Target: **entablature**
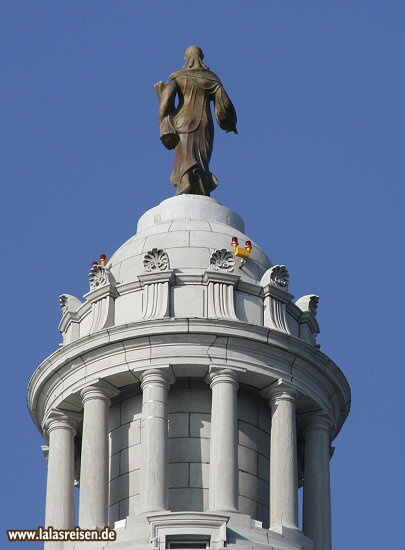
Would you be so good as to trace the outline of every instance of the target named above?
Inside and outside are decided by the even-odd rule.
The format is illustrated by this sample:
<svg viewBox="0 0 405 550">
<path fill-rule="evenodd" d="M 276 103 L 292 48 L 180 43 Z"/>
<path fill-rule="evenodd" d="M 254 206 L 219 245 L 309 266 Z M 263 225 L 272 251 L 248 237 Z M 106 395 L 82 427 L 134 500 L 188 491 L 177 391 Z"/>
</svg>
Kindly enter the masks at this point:
<svg viewBox="0 0 405 550">
<path fill-rule="evenodd" d="M 210 365 L 240 369 L 245 371 L 240 381 L 260 390 L 279 378 L 287 379 L 304 398 L 323 410 L 330 410 L 336 435 L 347 415 L 350 405 L 350 389 L 342 372 L 328 357 L 314 347 L 293 336 L 274 330 L 228 319 L 180 319 L 167 318 L 150 320 L 119 326 L 113 326 L 82 338 L 61 348 L 44 361 L 35 372 L 30 382 L 28 393 L 28 406 L 35 421 L 39 427 L 48 411 L 56 407 L 66 408 L 66 401 L 74 407 L 80 407 L 80 400 L 75 396 L 87 385 L 103 379 L 119 388 L 138 381 L 137 373 L 164 363 L 170 364 L 176 377 L 176 368 L 183 377 L 185 364 L 190 376 L 204 377 Z"/>
</svg>

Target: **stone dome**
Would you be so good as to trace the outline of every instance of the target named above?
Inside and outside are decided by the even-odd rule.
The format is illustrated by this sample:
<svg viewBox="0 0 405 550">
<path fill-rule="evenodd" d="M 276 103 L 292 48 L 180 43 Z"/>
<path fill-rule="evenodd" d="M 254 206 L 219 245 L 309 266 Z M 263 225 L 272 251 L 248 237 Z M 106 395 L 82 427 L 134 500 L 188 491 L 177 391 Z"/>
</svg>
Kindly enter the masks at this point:
<svg viewBox="0 0 405 550">
<path fill-rule="evenodd" d="M 314 295 L 303 296 L 294 304 L 288 291 L 289 275 L 285 266 L 273 265 L 267 256 L 245 231 L 243 219 L 237 214 L 210 197 L 195 195 L 181 195 L 167 199 L 145 213 L 138 222 L 137 233 L 122 245 L 112 256 L 106 265 L 93 265 L 90 275 L 90 292 L 84 296 L 85 303 L 70 295 L 61 295 L 63 317 L 59 328 L 62 333 L 65 344 L 106 328 L 155 319 L 229 319 L 274 329 L 297 337 L 314 346 L 319 329 L 315 317 L 318 297 Z M 236 255 L 232 242 L 236 237 L 239 248 Z M 243 255 L 250 240 L 250 253 Z"/>
<path fill-rule="evenodd" d="M 136 281 L 139 275 L 145 273 L 144 259 L 146 254 L 154 249 L 163 250 L 167 253 L 171 269 L 180 274 L 196 275 L 201 274 L 209 268 L 212 254 L 217 250 L 225 249 L 232 252 L 231 239 L 236 236 L 242 248 L 247 240 L 251 240 L 253 246 L 250 257 L 242 269 L 238 269 L 239 259 L 236 259 L 234 273 L 241 277 L 242 281 L 257 283 L 272 264 L 266 255 L 252 239 L 244 233 L 244 222 L 240 216 L 212 198 L 196 195 L 180 195 L 165 200 L 157 206 L 146 212 L 139 220 L 136 234 L 123 244 L 113 255 L 107 264 L 118 285 Z"/>
</svg>

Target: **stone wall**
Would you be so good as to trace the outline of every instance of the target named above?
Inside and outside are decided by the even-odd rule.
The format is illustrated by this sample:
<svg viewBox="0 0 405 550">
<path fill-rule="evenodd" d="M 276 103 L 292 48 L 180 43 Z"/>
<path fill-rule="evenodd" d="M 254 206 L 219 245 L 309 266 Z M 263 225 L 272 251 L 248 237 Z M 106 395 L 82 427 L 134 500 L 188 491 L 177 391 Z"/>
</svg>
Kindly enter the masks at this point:
<svg viewBox="0 0 405 550">
<path fill-rule="evenodd" d="M 270 434 L 270 409 L 267 403 L 254 391 L 242 386 L 239 391 L 238 398 L 239 438 L 238 452 L 239 472 L 239 511 L 245 514 L 249 514 L 252 518 L 263 522 L 263 527 L 268 527 L 269 517 L 269 472 Z"/>
<path fill-rule="evenodd" d="M 139 387 L 134 386 L 131 396 L 127 395 L 120 403 L 111 406 L 110 411 L 110 515 L 109 523 L 113 526 L 114 522 L 139 512 L 141 448 L 141 431 L 142 397 Z"/>
<path fill-rule="evenodd" d="M 188 510 L 203 511 L 208 509 L 209 468 L 211 401 L 211 391 L 208 385 L 201 379 L 186 378 L 177 380 L 169 392 L 169 454 L 169 509 L 173 511 Z"/>
<path fill-rule="evenodd" d="M 168 406 L 169 429 L 168 436 L 168 486 L 169 510 L 174 511 L 206 511 L 208 507 L 211 400 L 211 389 L 202 379 L 181 378 L 170 388 Z M 122 395 L 122 400 L 110 407 L 110 523 L 140 512 L 141 436 L 142 394 L 137 386 Z M 248 388 L 241 387 L 238 396 L 239 440 L 238 450 L 239 462 L 239 503 L 240 511 L 262 521 L 264 526 L 268 525 L 269 473 L 269 438 L 270 416 L 269 408 L 259 395 Z"/>
</svg>

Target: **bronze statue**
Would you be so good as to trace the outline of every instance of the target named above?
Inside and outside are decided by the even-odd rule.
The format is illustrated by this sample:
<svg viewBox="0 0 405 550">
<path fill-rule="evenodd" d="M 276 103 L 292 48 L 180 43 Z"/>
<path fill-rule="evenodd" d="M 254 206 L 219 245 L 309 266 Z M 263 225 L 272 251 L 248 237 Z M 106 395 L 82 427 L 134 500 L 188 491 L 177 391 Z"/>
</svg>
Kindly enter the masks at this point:
<svg viewBox="0 0 405 550">
<path fill-rule="evenodd" d="M 190 46 L 185 53 L 185 63 L 183 68 L 170 75 L 168 83 L 159 82 L 154 86 L 160 101 L 159 117 L 160 121 L 160 139 L 167 149 L 174 149 L 175 155 L 175 163 L 170 182 L 176 187 L 176 194 L 190 193 L 209 196 L 210 192 L 218 185 L 218 180 L 209 170 L 209 163 L 212 152 L 214 133 L 214 128 L 210 106 L 210 102 L 214 101 L 216 118 L 220 127 L 227 132 L 237 133 L 236 125 L 237 119 L 234 107 L 219 79 L 203 62 L 204 55 L 201 49 L 195 46 Z M 176 105 L 176 96 L 178 101 Z"/>
</svg>

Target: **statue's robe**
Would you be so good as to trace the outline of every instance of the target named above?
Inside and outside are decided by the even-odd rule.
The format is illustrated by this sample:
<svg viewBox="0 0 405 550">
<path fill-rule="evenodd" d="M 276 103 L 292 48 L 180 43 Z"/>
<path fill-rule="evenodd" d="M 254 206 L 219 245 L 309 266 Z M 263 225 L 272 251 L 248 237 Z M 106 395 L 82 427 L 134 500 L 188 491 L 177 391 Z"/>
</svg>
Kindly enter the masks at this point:
<svg viewBox="0 0 405 550">
<path fill-rule="evenodd" d="M 221 128 L 226 131 L 236 131 L 236 112 L 218 77 L 210 71 L 205 69 L 181 69 L 171 75 L 167 84 L 161 94 L 161 131 L 165 132 L 169 126 L 178 136 L 179 140 L 174 149 L 175 153 L 175 163 L 171 178 L 172 183 L 176 188 L 176 194 L 189 193 L 208 195 L 218 185 L 218 180 L 209 170 L 209 163 L 212 152 L 214 133 L 214 128 L 210 106 L 210 102 L 214 101 L 216 119 Z M 179 105 L 175 106 L 176 95 Z"/>
</svg>

